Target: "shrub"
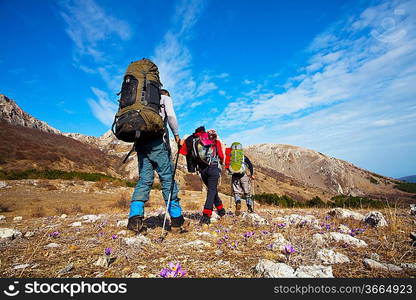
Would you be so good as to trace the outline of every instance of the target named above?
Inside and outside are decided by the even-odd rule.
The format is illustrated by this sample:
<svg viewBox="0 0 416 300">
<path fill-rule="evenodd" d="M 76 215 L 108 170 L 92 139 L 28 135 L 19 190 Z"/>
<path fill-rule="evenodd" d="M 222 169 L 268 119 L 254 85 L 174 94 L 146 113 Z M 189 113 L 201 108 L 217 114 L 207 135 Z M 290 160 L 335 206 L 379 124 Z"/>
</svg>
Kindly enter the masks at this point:
<svg viewBox="0 0 416 300">
<path fill-rule="evenodd" d="M 386 206 L 383 202 L 374 200 L 364 197 L 356 197 L 343 195 L 339 195 L 331 198 L 331 202 L 327 203 L 332 207 L 337 207 L 358 208 L 382 208 Z"/>
<path fill-rule="evenodd" d="M 31 216 L 37 218 L 45 217 L 45 215 L 46 215 L 44 210 L 43 207 L 40 206 L 38 207 L 32 212 Z"/>
<path fill-rule="evenodd" d="M 402 182 L 398 184 L 393 188 L 395 188 L 405 192 L 412 193 L 416 193 L 416 183 L 404 182 Z"/>
<path fill-rule="evenodd" d="M 290 197 L 286 195 L 280 196 L 276 194 L 272 193 L 271 194 L 267 193 L 263 193 L 261 194 L 257 194 L 253 196 L 253 199 L 258 202 L 263 203 L 280 206 L 281 207 L 294 207 L 295 205 L 295 201 Z"/>
<path fill-rule="evenodd" d="M 328 205 L 319 197 L 317 196 L 307 201 L 306 204 L 307 207 L 325 207 Z"/>
</svg>

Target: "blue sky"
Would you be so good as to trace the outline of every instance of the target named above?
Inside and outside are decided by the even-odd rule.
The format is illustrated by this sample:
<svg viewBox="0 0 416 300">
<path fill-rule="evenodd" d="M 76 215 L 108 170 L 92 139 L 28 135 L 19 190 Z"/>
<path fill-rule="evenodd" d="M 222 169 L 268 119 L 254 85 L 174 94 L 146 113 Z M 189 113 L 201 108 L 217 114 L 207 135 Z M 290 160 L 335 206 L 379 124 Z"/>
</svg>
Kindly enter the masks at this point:
<svg viewBox="0 0 416 300">
<path fill-rule="evenodd" d="M 416 1 L 318 1 L 230 1 L 122 1 L 99 0 L 53 1 L 0 0 L 0 29 L 2 40 L 0 48 L 0 92 L 15 100 L 25 111 L 64 132 L 74 132 L 98 136 L 108 130 L 117 106 L 117 96 L 126 66 L 131 61 L 147 56 L 158 64 L 164 86 L 171 91 L 179 121 L 181 135 L 189 134 L 200 125 L 216 129 L 225 143 L 239 141 L 246 145 L 262 143 L 290 144 L 311 149 L 352 162 L 358 166 L 387 176 L 398 177 L 416 173 L 416 17 Z"/>
</svg>

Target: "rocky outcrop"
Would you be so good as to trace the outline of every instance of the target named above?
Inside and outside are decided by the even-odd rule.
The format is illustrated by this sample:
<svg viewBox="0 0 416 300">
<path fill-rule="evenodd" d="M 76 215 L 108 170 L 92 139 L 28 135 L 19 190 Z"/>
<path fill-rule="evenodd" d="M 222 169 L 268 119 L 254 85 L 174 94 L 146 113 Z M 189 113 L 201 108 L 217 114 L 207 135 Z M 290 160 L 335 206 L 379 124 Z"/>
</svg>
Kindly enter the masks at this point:
<svg viewBox="0 0 416 300">
<path fill-rule="evenodd" d="M 365 216 L 362 220 L 365 223 L 369 224 L 370 226 L 377 227 L 384 227 L 388 225 L 386 220 L 381 212 L 376 211 L 372 211 L 368 213 Z"/>
<path fill-rule="evenodd" d="M 43 131 L 57 134 L 61 134 L 60 131 L 50 126 L 45 122 L 38 120 L 22 110 L 16 103 L 16 102 L 9 98 L 4 95 L 0 94 L 0 121 L 4 121 L 14 125 L 18 125 L 26 127 L 35 128 Z"/>
</svg>

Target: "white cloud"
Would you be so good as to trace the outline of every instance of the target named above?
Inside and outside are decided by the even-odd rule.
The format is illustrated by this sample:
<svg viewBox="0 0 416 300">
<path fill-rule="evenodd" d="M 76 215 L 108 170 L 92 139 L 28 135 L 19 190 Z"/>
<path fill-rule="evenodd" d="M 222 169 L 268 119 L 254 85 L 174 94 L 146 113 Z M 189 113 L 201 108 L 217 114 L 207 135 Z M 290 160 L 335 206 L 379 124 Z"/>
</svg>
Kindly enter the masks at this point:
<svg viewBox="0 0 416 300">
<path fill-rule="evenodd" d="M 325 32 L 316 37 L 308 48 L 311 57 L 302 69 L 302 73 L 288 80 L 286 92 L 269 94 L 261 88 L 253 91 L 242 98 L 230 103 L 216 120 L 223 130 L 239 126 L 244 130 L 225 138 L 237 139 L 250 144 L 262 142 L 271 143 L 286 143 L 307 147 L 361 164 L 382 172 L 387 170 L 382 161 L 375 162 L 377 155 L 370 155 L 375 151 L 391 155 L 407 151 L 398 147 L 404 145 L 404 141 L 416 141 L 416 113 L 416 91 L 416 26 L 415 21 L 416 3 L 409 1 L 387 1 L 380 5 L 366 9 L 359 17 L 351 17 L 344 23 L 340 21 Z M 399 39 L 380 39 L 373 36 L 370 31 L 376 28 L 381 32 L 380 25 L 386 18 L 394 17 L 393 12 L 398 8 L 402 8 L 406 12 L 396 19 L 396 31 L 407 33 Z M 401 161 L 400 169 L 415 167 L 415 160 Z"/>
<path fill-rule="evenodd" d="M 254 81 L 246 79 L 242 82 L 242 83 L 246 85 L 253 84 L 254 82 Z"/>
<path fill-rule="evenodd" d="M 66 31 L 69 36 L 76 45 L 76 54 L 80 56 L 86 55 L 91 57 L 98 61 L 106 60 L 106 55 L 104 51 L 102 43 L 114 37 L 124 40 L 130 39 L 131 34 L 131 30 L 127 23 L 109 14 L 93 0 L 73 0 L 75 1 L 61 2 L 62 8 L 61 15 L 67 25 Z"/>
<path fill-rule="evenodd" d="M 107 93 L 97 88 L 91 87 L 93 92 L 98 99 L 99 100 L 88 99 L 87 101 L 95 117 L 102 123 L 107 126 L 111 126 L 114 120 L 115 113 L 117 113 L 118 105 L 111 101 Z"/>
</svg>

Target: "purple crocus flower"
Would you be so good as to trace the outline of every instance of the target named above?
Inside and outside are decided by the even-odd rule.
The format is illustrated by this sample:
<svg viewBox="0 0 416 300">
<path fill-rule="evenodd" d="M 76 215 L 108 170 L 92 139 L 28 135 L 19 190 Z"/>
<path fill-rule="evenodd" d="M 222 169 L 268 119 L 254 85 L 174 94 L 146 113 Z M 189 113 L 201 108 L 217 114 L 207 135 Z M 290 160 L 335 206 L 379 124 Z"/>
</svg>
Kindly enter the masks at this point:
<svg viewBox="0 0 416 300">
<path fill-rule="evenodd" d="M 228 246 L 232 249 L 236 249 L 238 246 L 238 242 L 237 241 L 233 241 L 233 242 L 228 243 Z"/>
<path fill-rule="evenodd" d="M 265 235 L 269 234 L 270 232 L 266 230 L 262 230 L 261 233 Z"/>
<path fill-rule="evenodd" d="M 230 239 L 229 238 L 229 236 L 228 235 L 224 235 L 223 239 L 226 240 Z"/>
<path fill-rule="evenodd" d="M 54 238 L 58 238 L 60 235 L 61 234 L 57 231 L 50 233 L 50 237 Z"/>
<path fill-rule="evenodd" d="M 255 234 L 254 232 L 247 232 L 246 233 L 245 232 L 243 236 L 245 237 L 243 238 L 249 238 Z"/>
<path fill-rule="evenodd" d="M 217 242 L 218 245 L 222 245 L 225 241 L 225 240 L 221 238 L 221 240 L 220 238 Z"/>
<path fill-rule="evenodd" d="M 273 248 L 273 244 L 271 243 L 272 244 L 269 244 L 265 247 L 269 250 L 272 250 Z"/>
<path fill-rule="evenodd" d="M 325 220 L 330 220 L 331 218 L 331 216 L 327 215 L 325 218 Z"/>
<path fill-rule="evenodd" d="M 104 249 L 106 250 L 104 252 L 106 253 L 104 254 L 108 256 L 111 255 L 112 251 L 112 248 L 108 247 Z"/>
<path fill-rule="evenodd" d="M 280 228 L 282 228 L 286 226 L 286 224 L 284 223 L 280 223 L 276 225 Z"/>
<path fill-rule="evenodd" d="M 96 235 L 99 237 L 100 237 L 104 236 L 104 232 L 100 232 Z"/>
<path fill-rule="evenodd" d="M 115 234 L 113 234 L 112 237 L 113 240 L 117 239 L 119 237 Z"/>
<path fill-rule="evenodd" d="M 186 271 L 181 267 L 179 263 L 175 264 L 171 262 L 168 264 L 168 268 L 165 268 L 160 271 L 159 275 L 164 278 L 178 278 L 183 277 L 186 275 Z"/>
<path fill-rule="evenodd" d="M 285 253 L 283 254 L 289 255 L 295 252 L 296 252 L 296 251 L 292 245 L 286 245 L 284 248 L 283 252 Z"/>
</svg>

